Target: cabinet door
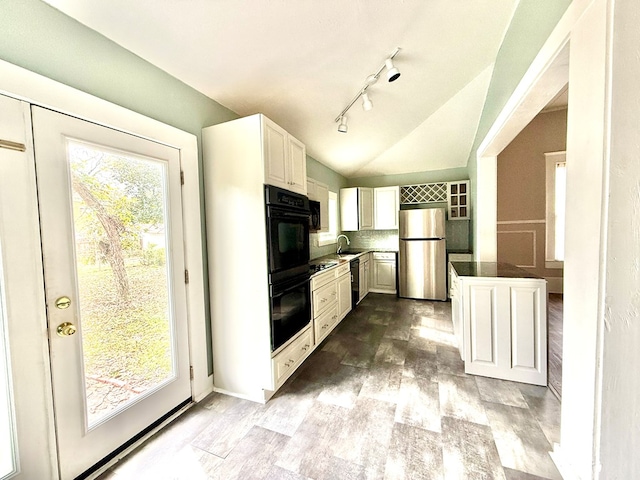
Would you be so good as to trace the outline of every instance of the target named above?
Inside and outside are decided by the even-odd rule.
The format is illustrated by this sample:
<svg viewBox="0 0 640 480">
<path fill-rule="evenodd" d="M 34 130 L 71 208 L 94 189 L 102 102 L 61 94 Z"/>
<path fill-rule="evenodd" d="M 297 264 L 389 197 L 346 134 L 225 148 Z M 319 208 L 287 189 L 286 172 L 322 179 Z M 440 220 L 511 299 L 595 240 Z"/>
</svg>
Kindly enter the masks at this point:
<svg viewBox="0 0 640 480">
<path fill-rule="evenodd" d="M 351 309 L 351 277 L 350 273 L 347 273 L 338 278 L 337 282 L 338 296 L 338 320 L 342 320 L 349 312 Z"/>
<path fill-rule="evenodd" d="M 353 187 L 351 188 L 346 188 L 340 189 L 340 208 L 341 230 L 344 231 L 357 231 L 359 222 L 358 217 L 358 188 Z"/>
<path fill-rule="evenodd" d="M 465 373 L 539 385 L 547 385 L 546 286 L 544 281 L 516 282 L 512 284 L 482 281 L 482 279 L 462 280 L 462 290 L 465 357 Z"/>
<path fill-rule="evenodd" d="M 377 230 L 391 230 L 398 229 L 399 194 L 399 187 L 394 186 L 392 187 L 382 187 L 374 189 L 374 228 Z"/>
<path fill-rule="evenodd" d="M 306 183 L 307 178 L 306 171 L 306 150 L 305 145 L 293 137 L 288 134 L 288 160 L 289 164 L 287 181 L 289 189 L 298 193 L 305 195 L 307 194 Z"/>
<path fill-rule="evenodd" d="M 365 297 L 368 292 L 369 294 L 370 282 L 370 266 L 371 262 L 369 261 L 365 261 L 364 266 L 365 267 L 364 276 L 365 289 L 364 291 Z"/>
<path fill-rule="evenodd" d="M 316 182 L 316 193 L 316 198 L 320 203 L 321 227 L 322 232 L 329 232 L 329 190 L 327 185 L 320 183 Z"/>
<path fill-rule="evenodd" d="M 461 358 L 464 362 L 465 358 L 464 354 L 465 350 L 464 343 L 463 327 L 462 323 L 463 319 L 462 307 L 461 290 L 459 278 L 451 266 L 450 269 L 450 294 L 451 300 L 452 322 Z"/>
<path fill-rule="evenodd" d="M 373 229 L 373 189 L 370 188 L 358 187 L 359 209 L 359 230 L 368 230 Z"/>
<path fill-rule="evenodd" d="M 289 189 L 287 174 L 287 133 L 282 128 L 266 119 L 264 119 L 263 136 L 264 134 L 264 151 L 265 173 L 265 183 Z M 306 189 L 306 177 L 305 179 L 305 191 Z"/>
<path fill-rule="evenodd" d="M 377 260 L 373 259 L 373 264 L 372 283 L 371 288 L 376 290 L 391 291 L 395 292 L 396 288 L 396 266 L 395 261 L 383 260 Z"/>
<path fill-rule="evenodd" d="M 365 263 L 362 261 L 360 261 L 359 266 L 359 294 L 358 303 L 362 300 L 366 294 L 367 289 L 368 287 L 365 275 Z"/>
<path fill-rule="evenodd" d="M 309 200 L 318 201 L 319 201 L 316 192 L 316 181 L 310 178 L 307 178 L 306 183 L 307 181 L 307 195 Z"/>
</svg>

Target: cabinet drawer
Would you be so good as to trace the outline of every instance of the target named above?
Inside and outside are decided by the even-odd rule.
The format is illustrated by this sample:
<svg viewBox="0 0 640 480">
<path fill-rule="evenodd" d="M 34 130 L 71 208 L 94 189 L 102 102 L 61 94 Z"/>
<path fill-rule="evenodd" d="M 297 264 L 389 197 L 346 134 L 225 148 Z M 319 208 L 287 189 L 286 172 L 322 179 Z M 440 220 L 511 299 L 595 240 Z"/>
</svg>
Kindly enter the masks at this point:
<svg viewBox="0 0 640 480">
<path fill-rule="evenodd" d="M 346 263 L 341 265 L 336 268 L 336 272 L 335 274 L 336 278 L 341 276 L 346 273 L 350 271 L 350 263 L 348 262 Z"/>
<path fill-rule="evenodd" d="M 395 262 L 396 257 L 395 253 L 391 252 L 373 252 L 373 259 L 376 260 L 384 260 L 393 261 Z"/>
<path fill-rule="evenodd" d="M 320 274 L 314 275 L 311 281 L 311 287 L 313 291 L 324 285 L 332 281 L 336 278 L 335 269 L 333 268 L 329 270 Z"/>
<path fill-rule="evenodd" d="M 335 305 L 337 302 L 337 288 L 335 280 L 323 286 L 318 289 L 313 291 L 313 313 L 314 319 L 328 308 Z"/>
<path fill-rule="evenodd" d="M 304 333 L 272 359 L 272 365 L 274 380 L 276 387 L 287 379 L 312 349 L 313 342 L 312 335 L 312 329 L 308 328 Z"/>
<path fill-rule="evenodd" d="M 338 307 L 337 302 L 334 306 L 318 317 L 314 319 L 314 326 L 315 332 L 316 344 L 319 344 L 328 334 L 334 327 L 338 321 Z"/>
</svg>

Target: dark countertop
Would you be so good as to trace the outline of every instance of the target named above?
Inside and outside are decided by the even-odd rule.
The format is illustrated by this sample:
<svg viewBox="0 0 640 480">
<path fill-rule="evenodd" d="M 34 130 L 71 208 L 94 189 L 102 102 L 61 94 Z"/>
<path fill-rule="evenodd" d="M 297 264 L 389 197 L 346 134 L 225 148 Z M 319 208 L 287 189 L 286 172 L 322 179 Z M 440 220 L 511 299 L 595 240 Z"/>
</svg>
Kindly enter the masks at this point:
<svg viewBox="0 0 640 480">
<path fill-rule="evenodd" d="M 353 259 L 363 254 L 371 252 L 386 252 L 397 253 L 397 250 L 389 249 L 353 249 L 349 248 L 340 254 L 335 253 L 312 259 L 309 262 L 311 274 L 324 272 L 329 269 L 351 261 Z M 323 268 L 318 268 L 315 266 L 320 266 Z"/>
<path fill-rule="evenodd" d="M 493 262 L 450 262 L 458 276 L 465 277 L 503 278 L 515 278 L 538 279 L 542 278 L 523 269 L 507 263 Z"/>
</svg>

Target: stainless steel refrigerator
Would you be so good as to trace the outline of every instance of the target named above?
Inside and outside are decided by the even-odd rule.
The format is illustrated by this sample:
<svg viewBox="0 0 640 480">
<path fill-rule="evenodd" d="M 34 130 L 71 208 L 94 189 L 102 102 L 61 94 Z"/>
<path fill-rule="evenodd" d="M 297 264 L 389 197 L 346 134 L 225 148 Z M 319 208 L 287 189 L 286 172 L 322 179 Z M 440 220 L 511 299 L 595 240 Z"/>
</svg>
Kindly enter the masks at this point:
<svg viewBox="0 0 640 480">
<path fill-rule="evenodd" d="M 399 215 L 399 296 L 406 298 L 443 300 L 447 300 L 446 287 L 446 246 L 445 209 L 441 208 L 426 209 L 400 210 Z"/>
</svg>

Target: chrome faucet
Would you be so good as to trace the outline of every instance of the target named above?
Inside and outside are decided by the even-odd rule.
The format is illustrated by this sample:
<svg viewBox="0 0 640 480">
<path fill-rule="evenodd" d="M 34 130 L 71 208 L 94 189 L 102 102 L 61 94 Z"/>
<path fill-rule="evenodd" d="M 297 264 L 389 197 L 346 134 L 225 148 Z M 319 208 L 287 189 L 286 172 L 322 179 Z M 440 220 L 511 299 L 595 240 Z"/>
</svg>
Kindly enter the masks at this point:
<svg viewBox="0 0 640 480">
<path fill-rule="evenodd" d="M 342 247 L 340 241 L 341 238 L 344 237 L 348 247 L 350 244 L 350 242 L 347 236 L 343 234 L 340 234 L 337 238 L 337 254 L 340 254 L 342 250 Z"/>
</svg>

